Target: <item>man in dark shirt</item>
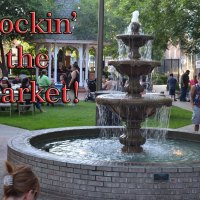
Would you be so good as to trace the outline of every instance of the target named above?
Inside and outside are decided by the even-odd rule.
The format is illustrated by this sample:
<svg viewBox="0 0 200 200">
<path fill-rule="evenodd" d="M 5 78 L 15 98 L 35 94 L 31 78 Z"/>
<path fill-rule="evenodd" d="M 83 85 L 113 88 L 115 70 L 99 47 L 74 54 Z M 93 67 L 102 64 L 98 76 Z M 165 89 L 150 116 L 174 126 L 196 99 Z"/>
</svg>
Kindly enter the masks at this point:
<svg viewBox="0 0 200 200">
<path fill-rule="evenodd" d="M 191 71 L 187 70 L 186 71 L 181 77 L 181 92 L 180 101 L 187 101 L 186 98 L 188 88 L 189 80 L 189 76 L 190 72 Z"/>
</svg>

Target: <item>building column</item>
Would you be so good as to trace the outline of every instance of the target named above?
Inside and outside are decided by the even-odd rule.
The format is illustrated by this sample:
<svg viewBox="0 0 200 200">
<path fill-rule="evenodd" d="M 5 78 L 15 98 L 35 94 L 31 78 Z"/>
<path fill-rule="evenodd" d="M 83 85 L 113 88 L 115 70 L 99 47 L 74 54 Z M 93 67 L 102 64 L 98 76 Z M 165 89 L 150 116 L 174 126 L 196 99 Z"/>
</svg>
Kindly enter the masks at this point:
<svg viewBox="0 0 200 200">
<path fill-rule="evenodd" d="M 35 66 L 36 68 L 36 81 L 38 79 L 39 73 L 39 68 Z M 38 55 L 40 47 L 37 43 L 36 46 L 36 55 Z"/>
<path fill-rule="evenodd" d="M 83 76 L 82 72 L 83 66 L 83 45 L 79 46 L 79 50 L 78 48 L 79 54 L 79 61 L 80 73 L 79 78 L 80 76 L 79 85 L 80 86 L 82 87 L 83 85 L 83 79 L 82 74 Z"/>
<path fill-rule="evenodd" d="M 48 54 L 49 58 L 48 67 L 48 76 L 51 80 L 52 75 L 51 77 L 52 67 L 52 62 L 51 49 L 51 44 L 49 44 L 48 47 Z"/>
<path fill-rule="evenodd" d="M 97 78 L 97 74 L 98 64 L 98 60 L 97 49 L 94 50 L 96 50 L 95 59 L 95 78 Z"/>
<path fill-rule="evenodd" d="M 58 82 L 57 81 L 57 61 L 58 47 L 56 43 L 54 45 L 54 83 Z"/>
<path fill-rule="evenodd" d="M 88 74 L 89 66 L 88 67 L 89 63 L 89 47 L 87 44 L 86 48 L 85 52 L 86 50 L 85 59 L 85 66 L 86 64 L 85 69 L 85 80 L 89 79 L 88 78 Z"/>
</svg>

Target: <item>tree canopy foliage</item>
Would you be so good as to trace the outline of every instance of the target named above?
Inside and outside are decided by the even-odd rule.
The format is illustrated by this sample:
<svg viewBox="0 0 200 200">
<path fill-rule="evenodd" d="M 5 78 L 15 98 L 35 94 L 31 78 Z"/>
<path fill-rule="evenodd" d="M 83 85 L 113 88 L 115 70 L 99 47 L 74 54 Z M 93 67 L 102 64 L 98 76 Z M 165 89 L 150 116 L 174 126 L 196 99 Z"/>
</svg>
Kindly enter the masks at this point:
<svg viewBox="0 0 200 200">
<path fill-rule="evenodd" d="M 141 2 L 141 15 L 140 19 L 145 31 L 154 35 L 155 39 L 154 43 L 155 49 L 160 49 L 165 50 L 169 42 L 175 45 L 179 43 L 181 47 L 185 52 L 190 53 L 200 53 L 200 0 L 193 1 L 187 0 L 176 0 L 172 1 L 172 0 L 167 1 L 157 0 L 145 0 Z"/>
<path fill-rule="evenodd" d="M 53 7 L 54 0 L 28 0 L 30 1 L 24 0 L 1 0 L 0 3 L 0 11 L 1 9 L 0 15 L 0 19 L 7 18 L 5 19 L 10 19 L 14 24 L 16 20 L 20 18 L 24 18 L 30 21 L 30 16 L 29 12 L 31 11 L 35 11 L 37 16 L 37 18 L 41 18 L 46 17 L 46 13 L 52 9 Z M 2 61 L 2 65 L 0 66 L 5 76 L 7 74 L 7 72 L 4 55 L 3 42 L 19 38 L 24 38 L 28 39 L 32 36 L 30 34 L 26 34 L 22 35 L 17 33 L 13 31 L 9 34 L 0 34 L 0 48 Z M 20 27 L 21 25 L 23 31 L 23 23 L 20 23 Z"/>
<path fill-rule="evenodd" d="M 117 55 L 117 43 L 115 37 L 116 34 L 123 33 L 125 29 L 130 22 L 131 18 L 131 13 L 136 10 L 139 10 L 140 14 L 139 19 L 141 23 L 143 32 L 146 34 L 151 34 L 155 36 L 153 44 L 153 58 L 159 59 L 161 58 L 169 43 L 172 43 L 173 45 L 180 44 L 182 49 L 189 53 L 200 53 L 200 0 L 193 1 L 187 0 L 171 0 L 167 1 L 159 0 L 135 0 L 134 2 L 130 0 L 106 0 L 105 3 L 105 41 L 110 43 L 105 49 L 105 53 L 115 56 Z M 93 29 L 88 29 L 97 34 L 98 22 L 98 10 L 93 7 L 97 6 L 98 0 L 81 0 L 80 2 L 81 12 L 86 13 L 84 16 L 80 14 L 79 16 L 81 21 L 78 26 L 82 33 L 88 33 L 83 30 L 87 28 L 91 22 Z M 92 5 L 91 9 L 89 7 Z M 87 22 L 87 24 L 83 22 Z"/>
<path fill-rule="evenodd" d="M 98 25 L 98 1 L 94 0 L 81 0 L 77 7 L 81 7 L 79 8 L 81 9 L 77 10 L 78 19 L 77 17 L 77 24 L 75 25 L 75 29 L 73 30 L 73 34 L 75 34 L 79 39 L 83 39 L 87 40 L 87 39 L 91 40 L 95 40 L 97 39 Z"/>
</svg>

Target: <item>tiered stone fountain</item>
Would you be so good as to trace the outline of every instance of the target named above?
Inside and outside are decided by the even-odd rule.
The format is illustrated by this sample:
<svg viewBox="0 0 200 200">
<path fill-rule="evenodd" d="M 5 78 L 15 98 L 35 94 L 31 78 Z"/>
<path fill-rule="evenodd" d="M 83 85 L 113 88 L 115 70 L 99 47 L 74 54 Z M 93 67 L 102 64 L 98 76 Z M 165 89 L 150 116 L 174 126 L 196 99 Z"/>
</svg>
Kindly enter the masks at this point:
<svg viewBox="0 0 200 200">
<path fill-rule="evenodd" d="M 96 102 L 101 105 L 106 105 L 112 110 L 119 115 L 121 119 L 125 122 L 126 126 L 124 133 L 120 136 L 120 142 L 125 146 L 121 149 L 125 152 L 140 152 L 143 150 L 141 146 L 145 143 L 145 139 L 142 135 L 141 127 L 141 123 L 144 122 L 146 118 L 154 114 L 157 108 L 164 106 L 172 106 L 172 100 L 164 97 L 152 95 L 142 95 L 144 88 L 140 84 L 140 75 L 147 75 L 152 72 L 155 67 L 160 65 L 160 62 L 154 61 L 140 60 L 141 56 L 139 52 L 139 48 L 145 45 L 148 41 L 153 39 L 153 36 L 143 35 L 139 35 L 140 24 L 136 22 L 132 22 L 131 27 L 131 34 L 117 35 L 117 39 L 120 39 L 125 45 L 129 47 L 129 53 L 128 55 L 129 59 L 125 60 L 113 61 L 109 61 L 109 65 L 113 65 L 120 74 L 125 75 L 129 77 L 129 81 L 128 86 L 124 88 L 127 94 L 123 95 L 117 95 L 113 94 L 103 95 L 97 97 Z"/>
</svg>

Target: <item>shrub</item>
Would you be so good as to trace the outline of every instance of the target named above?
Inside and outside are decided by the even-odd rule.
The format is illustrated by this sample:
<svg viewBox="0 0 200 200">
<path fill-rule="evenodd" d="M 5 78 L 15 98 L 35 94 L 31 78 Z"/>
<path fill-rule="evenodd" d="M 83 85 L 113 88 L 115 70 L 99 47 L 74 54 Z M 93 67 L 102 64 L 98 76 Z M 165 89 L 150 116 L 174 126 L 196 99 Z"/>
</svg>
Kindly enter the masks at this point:
<svg viewBox="0 0 200 200">
<path fill-rule="evenodd" d="M 30 70 L 26 69 L 21 69 L 16 68 L 12 69 L 12 74 L 14 75 L 18 75 L 23 74 L 30 75 Z"/>
<path fill-rule="evenodd" d="M 167 84 L 167 81 L 168 77 L 164 74 L 154 73 L 152 76 L 152 80 L 154 84 L 159 85 L 163 85 Z"/>
</svg>

